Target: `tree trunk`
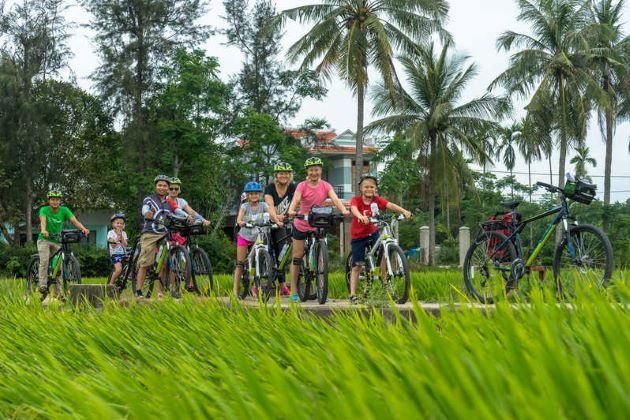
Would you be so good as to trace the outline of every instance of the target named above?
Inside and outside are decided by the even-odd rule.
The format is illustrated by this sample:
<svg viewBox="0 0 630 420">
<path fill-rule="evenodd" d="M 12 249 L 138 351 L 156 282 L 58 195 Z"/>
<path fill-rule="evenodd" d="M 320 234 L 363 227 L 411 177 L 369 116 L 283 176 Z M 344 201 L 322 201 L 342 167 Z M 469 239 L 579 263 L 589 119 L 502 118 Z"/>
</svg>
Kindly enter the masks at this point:
<svg viewBox="0 0 630 420">
<path fill-rule="evenodd" d="M 357 185 L 361 178 L 363 171 L 363 134 L 364 112 L 364 104 L 365 86 L 359 82 L 357 89 L 357 103 L 358 107 L 357 112 L 356 152 L 355 157 L 355 185 L 352 185 L 352 191 L 356 191 Z"/>
<path fill-rule="evenodd" d="M 429 172 L 427 178 L 428 178 L 427 187 L 427 197 L 429 204 L 429 266 L 435 266 L 435 239 L 436 235 L 435 218 L 435 190 L 433 177 L 435 165 L 434 158 L 436 146 L 436 140 L 433 136 L 430 141 Z"/>
<path fill-rule="evenodd" d="M 566 108 L 564 90 L 564 82 L 561 76 L 560 81 L 561 109 L 560 138 L 559 162 L 558 185 L 559 188 L 563 188 L 565 181 L 566 157 L 568 145 L 568 141 L 566 129 Z M 559 224 L 556 231 L 556 244 L 561 243 L 563 232 L 563 225 Z"/>
<path fill-rule="evenodd" d="M 25 209 L 26 229 L 26 243 L 28 244 L 32 243 L 32 206 L 33 202 L 32 195 L 32 189 L 31 180 L 27 178 L 26 189 Z M 17 241 L 19 244 L 19 234 L 17 234 L 17 228 L 16 230 Z"/>
<path fill-rule="evenodd" d="M 613 147 L 613 109 L 611 104 L 609 108 L 607 108 L 605 112 L 606 126 L 606 145 L 604 175 L 604 204 L 605 210 L 603 216 L 603 228 L 606 233 L 608 230 L 609 222 L 608 207 L 610 203 L 611 183 L 611 171 Z M 604 88 L 608 93 L 609 87 L 609 83 L 606 78 Z"/>
</svg>

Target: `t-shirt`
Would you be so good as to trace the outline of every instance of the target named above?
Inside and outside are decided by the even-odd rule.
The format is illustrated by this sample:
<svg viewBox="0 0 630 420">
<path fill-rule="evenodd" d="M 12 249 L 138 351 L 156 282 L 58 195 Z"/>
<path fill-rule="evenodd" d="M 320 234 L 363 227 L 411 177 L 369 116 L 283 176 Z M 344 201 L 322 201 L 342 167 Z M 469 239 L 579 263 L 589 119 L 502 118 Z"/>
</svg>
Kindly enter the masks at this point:
<svg viewBox="0 0 630 420">
<path fill-rule="evenodd" d="M 262 223 L 262 215 L 267 211 L 268 207 L 265 202 L 259 202 L 255 209 L 252 207 L 249 202 L 244 202 L 240 208 L 244 210 L 244 216 L 243 220 L 246 222 L 254 221 L 257 223 Z M 249 228 L 244 226 L 240 228 L 239 235 L 245 239 L 251 242 L 255 241 L 258 234 L 258 228 Z"/>
<path fill-rule="evenodd" d="M 288 186 L 284 196 L 280 197 L 278 194 L 276 187 L 274 183 L 269 183 L 271 184 L 267 185 L 264 191 L 264 195 L 269 195 L 272 197 L 276 213 L 279 215 L 286 215 L 288 211 L 289 206 L 292 199 L 296 190 L 296 187 L 294 183 L 290 183 Z"/>
<path fill-rule="evenodd" d="M 174 202 L 169 199 L 164 199 L 163 202 L 158 194 L 154 194 L 143 199 L 143 209 L 147 209 L 153 211 L 153 219 L 158 220 L 164 219 L 168 214 L 173 213 L 182 217 L 187 217 L 184 211 L 174 206 Z M 153 221 L 144 220 L 142 231 L 142 233 L 148 232 L 157 233 L 164 233 L 167 231 L 162 227 L 152 222 Z"/>
<path fill-rule="evenodd" d="M 321 206 L 328 197 L 328 194 L 332 187 L 329 183 L 321 179 L 316 187 L 309 186 L 307 181 L 303 181 L 298 184 L 296 191 L 301 193 L 300 207 L 298 211 L 299 214 L 308 214 L 312 206 Z M 317 229 L 310 226 L 306 220 L 296 218 L 293 223 L 297 229 L 302 232 L 310 231 L 314 231 Z"/>
<path fill-rule="evenodd" d="M 379 211 L 385 210 L 389 202 L 381 197 L 376 195 L 370 200 L 370 204 L 365 204 L 362 196 L 356 196 L 351 199 L 350 206 L 355 206 L 362 215 L 369 217 L 373 216 L 371 208 L 371 204 L 374 203 L 378 206 Z M 359 221 L 357 217 L 353 215 L 351 224 L 350 232 L 352 240 L 353 239 L 366 237 L 377 231 L 377 227 L 372 224 L 364 224 Z"/>
<path fill-rule="evenodd" d="M 183 210 L 186 205 L 188 205 L 187 201 L 185 199 L 178 197 L 177 197 L 176 201 L 179 208 Z"/>
<path fill-rule="evenodd" d="M 112 243 L 109 241 L 114 241 L 118 242 L 118 235 L 114 229 L 108 231 L 107 235 L 107 239 L 109 246 L 110 255 L 125 255 L 125 249 L 122 243 Z M 125 241 L 128 239 L 125 231 L 122 231 L 122 236 Z"/>
<path fill-rule="evenodd" d="M 56 212 L 53 212 L 50 206 L 44 206 L 40 209 L 39 216 L 46 216 L 46 230 L 49 234 L 48 238 L 44 237 L 41 232 L 38 236 L 38 240 L 47 240 L 53 242 L 60 242 L 60 233 L 63 227 L 65 221 L 69 220 L 74 216 L 70 209 L 64 206 L 60 206 Z"/>
</svg>

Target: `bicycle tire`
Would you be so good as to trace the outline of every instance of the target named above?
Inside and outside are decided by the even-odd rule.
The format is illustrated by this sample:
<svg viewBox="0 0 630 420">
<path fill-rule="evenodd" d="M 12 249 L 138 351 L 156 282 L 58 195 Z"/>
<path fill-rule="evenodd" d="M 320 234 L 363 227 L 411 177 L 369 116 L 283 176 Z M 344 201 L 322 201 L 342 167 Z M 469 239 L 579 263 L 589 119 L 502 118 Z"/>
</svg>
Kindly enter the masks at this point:
<svg viewBox="0 0 630 420">
<path fill-rule="evenodd" d="M 210 260 L 206 252 L 200 248 L 195 248 L 191 251 L 190 255 L 192 263 L 191 272 L 192 280 L 196 292 L 200 295 L 208 296 L 215 292 L 212 267 Z"/>
<path fill-rule="evenodd" d="M 398 304 L 402 304 L 406 303 L 409 297 L 410 281 L 410 273 L 407 259 L 402 249 L 397 245 L 391 244 L 387 246 L 387 257 L 389 260 L 392 272 L 392 276 L 386 271 L 381 273 L 381 280 L 383 283 L 383 287 L 392 299 Z"/>
<path fill-rule="evenodd" d="M 496 231 L 486 231 L 478 235 L 467 251 L 463 267 L 464 281 L 468 292 L 476 299 L 481 302 L 490 304 L 494 302 L 498 296 L 504 295 L 506 286 L 510 276 L 512 263 L 517 257 L 514 245 L 504 234 Z"/>
<path fill-rule="evenodd" d="M 327 244 L 324 239 L 320 239 L 315 245 L 315 269 L 316 296 L 319 304 L 325 304 L 327 299 L 328 289 L 328 253 Z"/>
<path fill-rule="evenodd" d="M 181 288 L 189 284 L 191 277 L 191 268 L 192 266 L 190 257 L 188 251 L 183 246 L 175 245 L 169 251 L 167 268 L 166 269 L 165 282 L 169 289 L 169 290 L 179 292 Z M 173 274 L 172 285 L 171 284 L 171 273 Z"/>
<path fill-rule="evenodd" d="M 302 302 L 309 300 L 311 288 L 311 278 L 310 280 L 311 275 L 309 271 L 305 267 L 305 261 L 302 257 L 300 266 L 298 267 L 297 288 L 297 293 L 300 300 Z"/>
<path fill-rule="evenodd" d="M 362 272 L 360 273 L 359 278 L 357 282 L 355 293 L 356 296 L 362 298 L 367 298 L 370 292 L 372 284 L 372 275 L 369 266 L 367 258 L 364 263 Z M 345 268 L 345 277 L 348 294 L 350 295 L 351 291 L 351 283 L 352 257 L 352 253 L 350 253 L 346 259 Z"/>
<path fill-rule="evenodd" d="M 68 291 L 70 284 L 81 284 L 81 275 L 80 266 L 77 258 L 72 254 L 67 254 L 63 261 L 62 273 L 62 277 L 63 291 L 65 295 Z"/>
<path fill-rule="evenodd" d="M 557 289 L 560 294 L 574 295 L 576 281 L 578 277 L 580 282 L 588 287 L 605 288 L 609 282 L 613 272 L 613 251 L 609 240 L 604 232 L 596 226 L 586 224 L 570 227 L 569 236 L 577 257 L 579 261 L 572 260 L 568 251 L 568 244 L 566 234 L 554 251 L 553 271 Z"/>
<path fill-rule="evenodd" d="M 275 281 L 274 261 L 268 251 L 261 249 L 258 256 L 259 266 L 260 272 L 256 273 L 254 280 L 258 291 L 259 297 L 263 302 L 267 302 L 270 297 L 272 289 L 275 289 L 274 281 Z"/>
<path fill-rule="evenodd" d="M 39 287 L 39 256 L 35 255 L 37 256 L 32 256 L 27 267 L 26 278 L 26 293 L 29 294 L 38 291 Z"/>
</svg>

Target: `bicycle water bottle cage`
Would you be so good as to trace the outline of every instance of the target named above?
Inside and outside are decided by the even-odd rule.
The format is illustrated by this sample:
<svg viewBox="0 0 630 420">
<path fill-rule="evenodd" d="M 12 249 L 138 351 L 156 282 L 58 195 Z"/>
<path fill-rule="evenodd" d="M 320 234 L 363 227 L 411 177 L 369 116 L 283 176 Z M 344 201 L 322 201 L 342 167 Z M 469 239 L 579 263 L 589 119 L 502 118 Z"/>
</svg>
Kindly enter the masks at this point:
<svg viewBox="0 0 630 420">
<path fill-rule="evenodd" d="M 308 220 L 309 224 L 313 227 L 327 228 L 332 226 L 334 220 L 333 215 L 333 211 L 332 207 L 325 207 L 313 206 L 310 211 L 308 216 Z"/>
<path fill-rule="evenodd" d="M 593 200 L 595 198 L 597 186 L 593 184 L 589 184 L 579 180 L 576 181 L 568 181 L 564 188 L 564 195 L 568 198 L 574 201 L 584 204 L 590 204 Z"/>
</svg>

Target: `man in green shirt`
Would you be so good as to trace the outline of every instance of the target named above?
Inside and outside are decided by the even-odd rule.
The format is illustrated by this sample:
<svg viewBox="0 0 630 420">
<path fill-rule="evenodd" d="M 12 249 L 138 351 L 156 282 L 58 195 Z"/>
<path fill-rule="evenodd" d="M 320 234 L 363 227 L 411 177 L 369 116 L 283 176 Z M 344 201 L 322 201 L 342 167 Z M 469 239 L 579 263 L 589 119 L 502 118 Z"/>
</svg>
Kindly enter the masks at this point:
<svg viewBox="0 0 630 420">
<path fill-rule="evenodd" d="M 39 257 L 39 282 L 40 286 L 39 290 L 44 299 L 48 292 L 48 264 L 50 256 L 60 249 L 60 233 L 66 220 L 71 222 L 87 236 L 90 231 L 78 221 L 69 208 L 60 205 L 62 196 L 60 191 L 53 190 L 48 193 L 49 205 L 41 208 L 39 214 L 41 231 L 38 237 L 37 245 Z"/>
</svg>

